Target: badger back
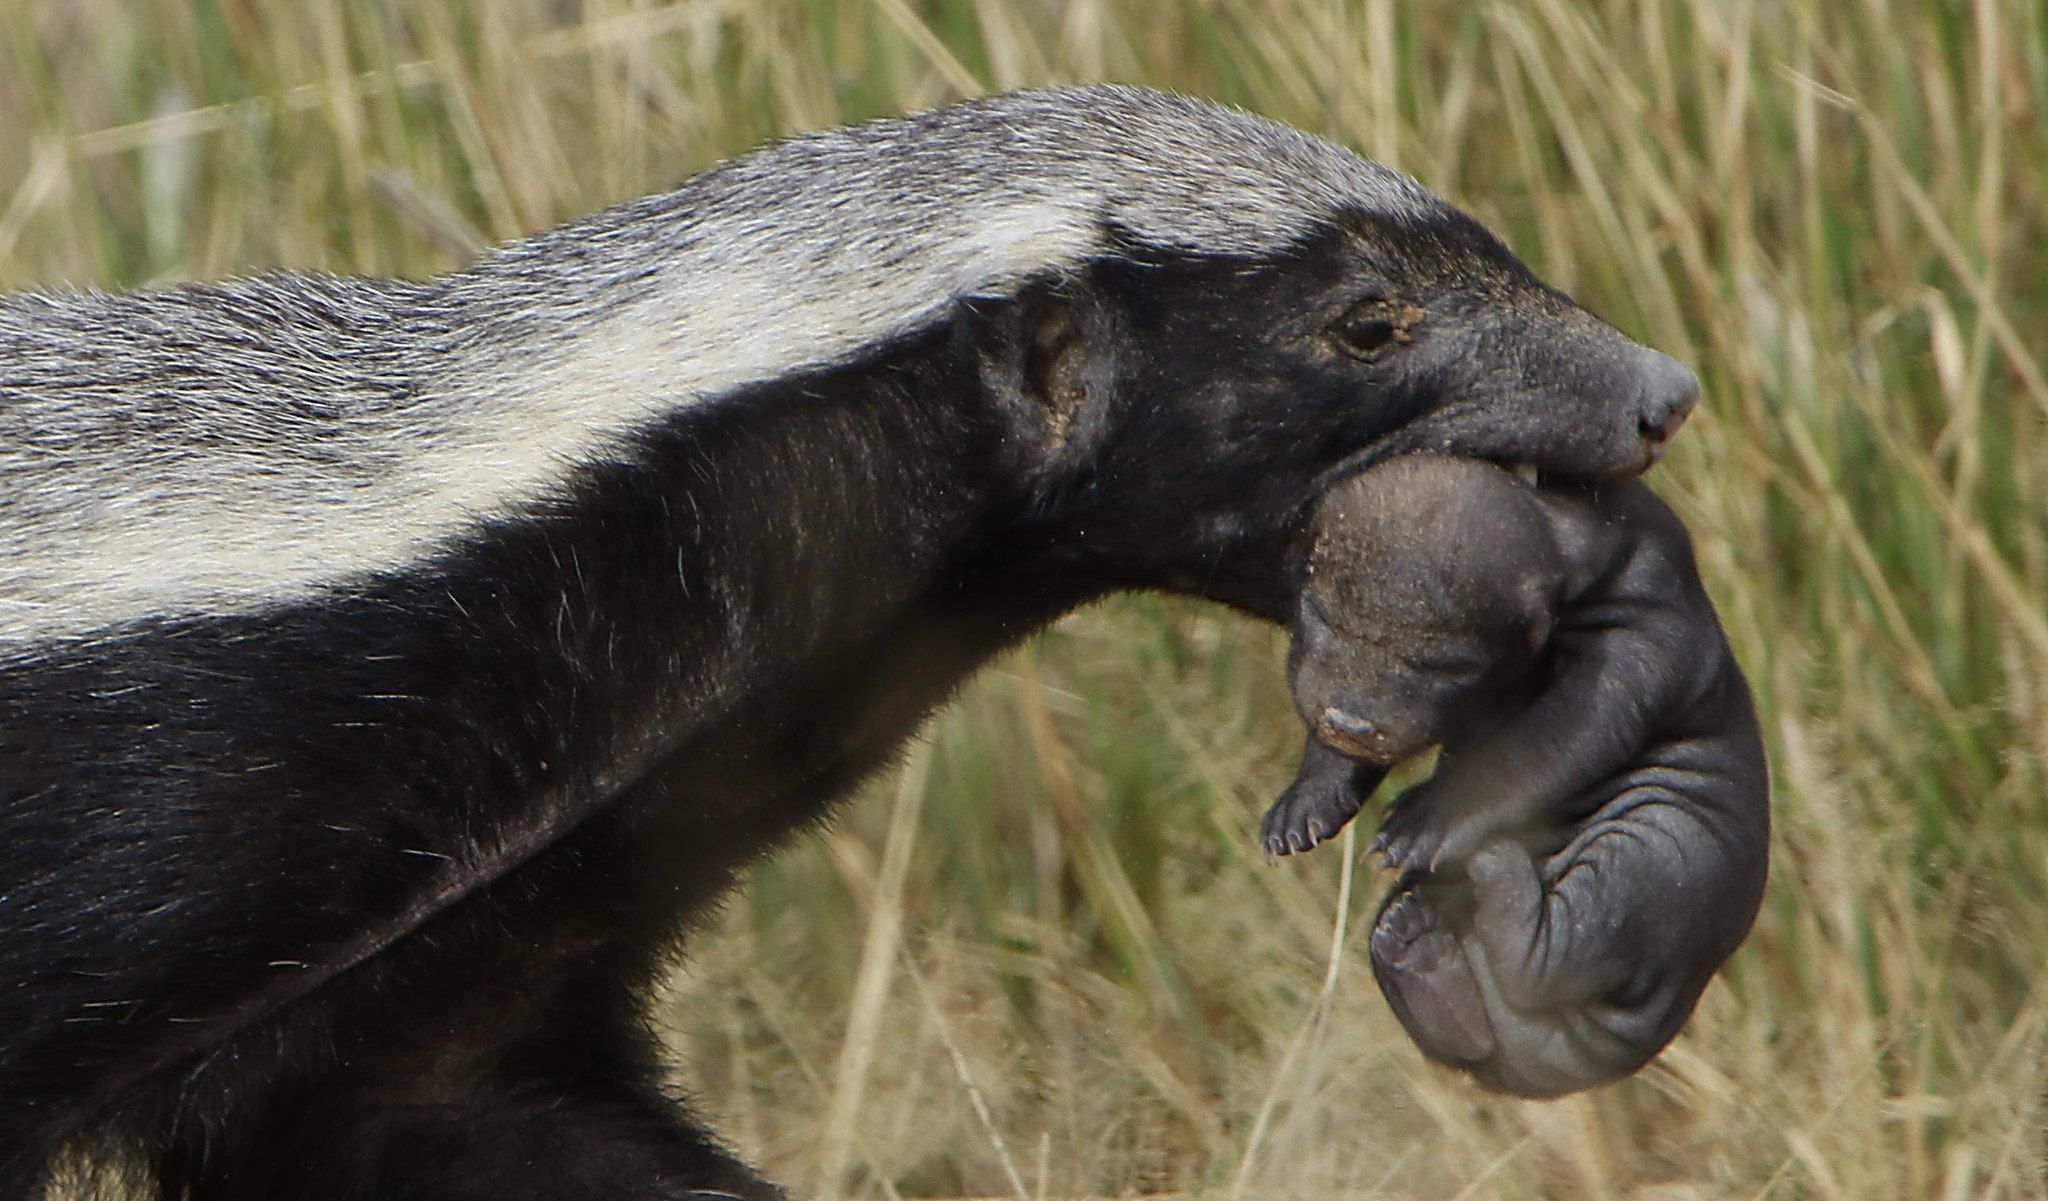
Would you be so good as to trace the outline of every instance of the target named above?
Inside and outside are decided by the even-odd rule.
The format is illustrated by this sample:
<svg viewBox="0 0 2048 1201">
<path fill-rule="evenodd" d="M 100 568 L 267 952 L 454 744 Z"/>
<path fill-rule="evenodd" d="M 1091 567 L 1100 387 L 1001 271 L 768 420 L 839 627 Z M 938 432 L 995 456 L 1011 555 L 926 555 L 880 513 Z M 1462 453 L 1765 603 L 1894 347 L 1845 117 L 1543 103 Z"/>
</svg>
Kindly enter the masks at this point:
<svg viewBox="0 0 2048 1201">
<path fill-rule="evenodd" d="M 1134 247 L 1180 255 L 1270 255 L 1349 214 L 1426 217 L 1447 209 L 1410 179 L 1297 130 L 1215 104 L 1131 88 L 1101 87 L 1021 93 L 780 141 L 709 170 L 673 191 L 620 205 L 501 248 L 463 271 L 420 283 L 291 274 L 122 294 L 48 293 L 0 297 L 0 652 L 171 617 L 253 611 L 420 570 L 497 522 L 561 504 L 581 469 L 630 453 L 635 435 L 767 380 L 859 361 L 943 322 L 962 297 L 1000 297 Z"/>
</svg>

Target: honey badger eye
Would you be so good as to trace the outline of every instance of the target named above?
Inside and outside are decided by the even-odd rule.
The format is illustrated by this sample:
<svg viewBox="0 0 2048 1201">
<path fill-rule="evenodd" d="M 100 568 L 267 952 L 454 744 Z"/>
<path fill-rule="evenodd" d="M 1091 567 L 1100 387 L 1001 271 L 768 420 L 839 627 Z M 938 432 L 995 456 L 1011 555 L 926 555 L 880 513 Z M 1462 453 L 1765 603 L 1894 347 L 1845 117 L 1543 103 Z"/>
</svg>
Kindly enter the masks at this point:
<svg viewBox="0 0 2048 1201">
<path fill-rule="evenodd" d="M 1372 297 L 1354 304 L 1331 328 L 1331 335 L 1344 352 L 1360 360 L 1377 361 L 1392 345 L 1408 341 L 1405 327 L 1397 321 L 1397 307 L 1384 297 Z"/>
</svg>

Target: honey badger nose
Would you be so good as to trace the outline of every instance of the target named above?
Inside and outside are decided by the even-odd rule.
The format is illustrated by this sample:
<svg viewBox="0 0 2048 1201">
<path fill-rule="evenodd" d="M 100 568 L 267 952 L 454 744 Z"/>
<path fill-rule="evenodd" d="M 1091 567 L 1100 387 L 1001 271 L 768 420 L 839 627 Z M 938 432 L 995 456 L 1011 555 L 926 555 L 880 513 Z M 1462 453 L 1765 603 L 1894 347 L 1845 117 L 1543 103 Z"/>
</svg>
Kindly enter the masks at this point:
<svg viewBox="0 0 2048 1201">
<path fill-rule="evenodd" d="M 1644 439 L 1654 447 L 1660 447 L 1674 436 L 1698 403 L 1701 385 L 1693 371 L 1670 356 L 1648 349 L 1642 367 L 1642 388 L 1639 415 L 1639 428 Z"/>
</svg>

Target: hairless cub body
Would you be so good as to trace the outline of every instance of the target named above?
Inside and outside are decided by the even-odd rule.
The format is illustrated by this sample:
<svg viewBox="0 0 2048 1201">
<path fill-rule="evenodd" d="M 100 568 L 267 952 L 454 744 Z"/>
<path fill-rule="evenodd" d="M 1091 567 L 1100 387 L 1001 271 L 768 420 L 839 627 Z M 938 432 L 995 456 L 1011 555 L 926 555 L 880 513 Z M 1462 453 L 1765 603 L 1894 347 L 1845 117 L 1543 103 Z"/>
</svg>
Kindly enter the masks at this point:
<svg viewBox="0 0 2048 1201">
<path fill-rule="evenodd" d="M 1676 1035 L 1711 975 L 1745 936 L 1762 899 L 1768 840 L 1768 772 L 1752 700 L 1698 577 L 1687 534 L 1675 515 L 1641 483 L 1531 487 L 1500 468 L 1473 460 L 1412 456 L 1363 472 L 1332 491 L 1318 510 L 1289 662 L 1295 704 L 1311 731 L 1298 777 L 1266 816 L 1263 837 L 1274 854 L 1305 850 L 1342 828 L 1396 762 L 1435 744 L 1443 748 L 1435 778 L 1397 798 L 1375 844 L 1403 874 L 1380 913 L 1372 939 L 1373 968 L 1388 999 L 1422 1050 L 1502 1091 L 1551 1096 L 1613 1080 L 1640 1068 Z"/>
</svg>

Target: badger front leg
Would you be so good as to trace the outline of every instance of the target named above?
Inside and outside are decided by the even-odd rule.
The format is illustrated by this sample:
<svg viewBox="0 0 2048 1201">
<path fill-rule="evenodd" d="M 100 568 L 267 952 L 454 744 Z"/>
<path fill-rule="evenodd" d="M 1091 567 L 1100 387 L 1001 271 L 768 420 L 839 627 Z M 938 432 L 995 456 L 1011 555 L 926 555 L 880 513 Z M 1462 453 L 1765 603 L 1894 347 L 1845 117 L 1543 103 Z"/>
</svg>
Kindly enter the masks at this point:
<svg viewBox="0 0 2048 1201">
<path fill-rule="evenodd" d="M 226 1139 L 188 1138 L 164 1153 L 155 1164 L 163 1196 L 193 1201 L 584 1201 L 786 1200 L 784 1193 L 746 1168 L 661 1089 L 644 1033 L 607 1022 L 592 1028 L 583 1014 L 540 1043 L 507 1043 L 490 1062 L 453 1064 L 436 1058 L 432 1048 L 416 1048 L 409 1072 L 378 1059 L 309 1088 L 294 1089 L 264 1105 L 262 1114 L 236 1123 Z"/>
<path fill-rule="evenodd" d="M 392 1104 L 389 1098 L 367 1089 L 318 1090 L 275 1108 L 269 1119 L 235 1135 L 243 1150 L 227 1156 L 191 1145 L 175 1148 L 156 1163 L 163 1196 L 188 1201 L 404 1201 L 680 1201 L 697 1198 L 785 1201 L 785 1194 L 746 1169 L 680 1109 L 638 1080 L 565 1079 L 558 1075 L 513 1073 L 486 1089 L 443 1104 Z"/>
<path fill-rule="evenodd" d="M 528 925 L 522 900 L 485 897 L 455 919 L 432 928 L 418 947 L 342 979 L 328 1005 L 253 1034 L 252 1045 L 294 1048 L 295 1071 L 237 1072 L 229 1054 L 212 1058 L 219 1076 L 194 1076 L 183 1091 L 199 1099 L 161 1139 L 155 1161 L 161 1196 L 170 1201 L 480 1201 L 786 1201 L 783 1192 L 748 1169 L 668 1093 L 641 999 L 658 959 L 618 911 L 588 907 L 540 887 L 527 899 L 547 920 Z M 479 946 L 476 940 L 506 923 L 531 932 L 519 941 Z M 303 1049 L 318 1045 L 324 1052 L 316 1064 Z"/>
</svg>

